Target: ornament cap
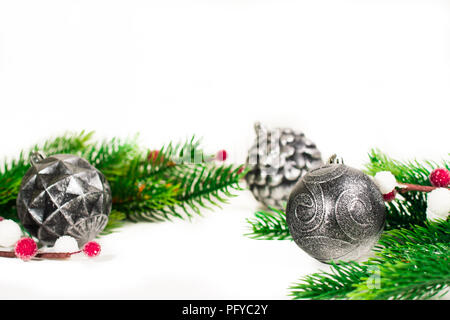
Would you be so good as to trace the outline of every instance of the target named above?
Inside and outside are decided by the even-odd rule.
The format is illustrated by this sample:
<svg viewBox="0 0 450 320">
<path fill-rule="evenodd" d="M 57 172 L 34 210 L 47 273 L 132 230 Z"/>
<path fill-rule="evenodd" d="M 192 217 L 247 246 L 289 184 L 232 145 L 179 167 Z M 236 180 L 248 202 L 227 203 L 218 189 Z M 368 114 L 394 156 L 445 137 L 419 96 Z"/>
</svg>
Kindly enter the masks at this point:
<svg viewBox="0 0 450 320">
<path fill-rule="evenodd" d="M 34 166 L 45 158 L 43 154 L 39 152 L 32 152 L 30 156 L 30 163 Z"/>
<path fill-rule="evenodd" d="M 328 158 L 327 163 L 328 164 L 344 164 L 344 162 L 343 158 L 339 158 L 338 159 L 337 154 L 333 154 Z"/>
</svg>

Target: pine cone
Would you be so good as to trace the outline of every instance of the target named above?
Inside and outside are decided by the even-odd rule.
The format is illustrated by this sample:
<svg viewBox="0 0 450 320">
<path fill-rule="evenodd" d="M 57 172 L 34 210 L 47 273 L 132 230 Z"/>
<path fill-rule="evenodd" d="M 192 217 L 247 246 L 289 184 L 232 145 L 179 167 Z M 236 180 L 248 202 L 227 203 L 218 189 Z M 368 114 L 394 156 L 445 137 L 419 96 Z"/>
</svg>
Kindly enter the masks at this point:
<svg viewBox="0 0 450 320">
<path fill-rule="evenodd" d="M 267 207 L 269 206 L 283 210 L 292 189 L 298 180 L 307 172 L 322 165 L 321 153 L 313 142 L 306 138 L 303 133 L 287 128 L 278 128 L 270 131 L 259 123 L 255 123 L 255 131 L 257 136 L 255 144 L 250 148 L 246 163 L 249 170 L 245 178 L 247 183 L 255 198 Z"/>
</svg>

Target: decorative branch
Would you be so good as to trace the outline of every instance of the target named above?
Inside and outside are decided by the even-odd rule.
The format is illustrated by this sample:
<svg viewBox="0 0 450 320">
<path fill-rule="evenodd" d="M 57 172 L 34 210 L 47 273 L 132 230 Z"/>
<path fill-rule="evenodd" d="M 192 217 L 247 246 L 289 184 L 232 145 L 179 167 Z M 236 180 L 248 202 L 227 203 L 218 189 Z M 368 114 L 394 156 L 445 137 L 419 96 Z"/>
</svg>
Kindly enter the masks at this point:
<svg viewBox="0 0 450 320">
<path fill-rule="evenodd" d="M 408 192 L 410 191 L 429 192 L 438 188 L 439 187 L 429 186 L 418 185 L 414 184 L 402 183 L 403 184 L 399 184 L 399 192 L 402 193 Z"/>
<path fill-rule="evenodd" d="M 73 253 L 65 252 L 61 253 L 53 252 L 38 252 L 35 257 L 35 258 L 48 259 L 65 259 L 70 258 L 73 254 L 81 252 L 81 251 Z M 15 252 L 13 251 L 0 251 L 0 257 L 13 258 L 17 258 Z"/>
</svg>

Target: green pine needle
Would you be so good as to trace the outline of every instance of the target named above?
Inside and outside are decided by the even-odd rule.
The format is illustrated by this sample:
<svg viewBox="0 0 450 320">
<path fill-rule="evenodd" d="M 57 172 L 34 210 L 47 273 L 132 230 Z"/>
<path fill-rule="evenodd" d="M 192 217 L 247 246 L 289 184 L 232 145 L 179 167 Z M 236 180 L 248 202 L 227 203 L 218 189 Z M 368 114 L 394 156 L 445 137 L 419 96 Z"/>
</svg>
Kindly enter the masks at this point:
<svg viewBox="0 0 450 320">
<path fill-rule="evenodd" d="M 116 210 L 112 210 L 108 218 L 108 222 L 105 228 L 102 232 L 101 235 L 105 235 L 110 234 L 125 224 L 127 216 L 122 212 Z"/>
<path fill-rule="evenodd" d="M 377 245 L 374 249 L 375 251 L 379 252 L 388 247 L 392 251 L 397 247 L 401 247 L 416 244 L 450 243 L 450 220 L 441 220 L 443 219 L 432 222 L 427 222 L 422 226 L 416 225 L 413 229 L 406 228 L 390 230 L 383 233 Z"/>
<path fill-rule="evenodd" d="M 184 174 L 176 175 L 175 181 L 181 186 L 180 191 L 176 197 L 176 202 L 172 205 L 166 206 L 149 215 L 141 216 L 145 219 L 161 218 L 166 219 L 171 219 L 171 217 L 186 218 L 192 218 L 193 214 L 202 215 L 201 209 L 207 209 L 212 210 L 213 207 L 221 207 L 219 203 L 227 203 L 228 199 L 236 196 L 232 191 L 244 190 L 239 184 L 246 172 L 242 172 L 241 166 L 212 166 L 208 164 L 187 166 Z"/>
<path fill-rule="evenodd" d="M 424 226 L 418 226 L 412 230 L 408 229 L 399 229 L 386 232 L 375 249 L 375 257 L 360 263 L 352 261 L 348 262 L 339 261 L 331 264 L 331 271 L 327 272 L 322 271 L 305 277 L 290 287 L 290 295 L 295 299 L 425 299 L 441 294 L 445 294 L 450 282 L 449 239 L 450 221 L 440 221 L 433 223 L 428 223 Z"/>
<path fill-rule="evenodd" d="M 355 290 L 349 293 L 348 297 L 352 299 L 392 299 L 396 300 L 401 299 L 428 299 L 439 294 L 445 294 L 450 284 L 450 248 L 448 243 L 435 243 L 437 244 L 411 245 L 402 247 L 401 258 L 392 262 L 383 262 L 378 265 L 379 269 L 378 273 L 380 278 L 379 286 L 372 285 L 367 276 L 361 278 L 359 283 L 355 284 Z"/>
<path fill-rule="evenodd" d="M 347 295 L 354 290 L 354 284 L 360 282 L 361 279 L 369 274 L 367 265 L 351 261 L 349 262 L 342 262 L 338 265 L 332 262 L 330 272 L 319 271 L 319 272 L 306 276 L 298 282 L 293 284 L 289 289 L 291 290 L 290 295 L 294 300 L 305 299 L 325 300 L 334 299 L 347 299 Z"/>
<path fill-rule="evenodd" d="M 251 232 L 244 235 L 254 239 L 265 240 L 292 240 L 286 221 L 286 216 L 284 211 L 274 208 L 270 208 L 271 211 L 256 211 L 254 219 L 247 219 L 247 223 L 251 226 L 250 227 Z"/>
</svg>

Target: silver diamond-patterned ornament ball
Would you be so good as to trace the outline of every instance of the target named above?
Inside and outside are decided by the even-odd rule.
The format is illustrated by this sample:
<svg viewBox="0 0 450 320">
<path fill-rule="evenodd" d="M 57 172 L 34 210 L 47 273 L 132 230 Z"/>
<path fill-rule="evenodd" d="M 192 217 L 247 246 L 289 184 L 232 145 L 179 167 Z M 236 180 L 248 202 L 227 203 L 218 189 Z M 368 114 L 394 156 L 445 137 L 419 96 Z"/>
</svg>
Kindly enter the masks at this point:
<svg viewBox="0 0 450 320">
<path fill-rule="evenodd" d="M 67 235 L 74 237 L 80 246 L 92 240 L 105 228 L 112 205 L 111 189 L 104 175 L 84 159 L 74 155 L 63 154 L 53 155 L 44 159 L 40 154 L 34 154 L 31 158 L 32 167 L 26 173 L 22 181 L 20 190 L 17 200 L 17 207 L 18 215 L 25 229 L 40 240 L 44 245 L 52 245 L 60 236 Z"/>
<path fill-rule="evenodd" d="M 310 170 L 318 167 L 323 164 L 320 152 L 312 141 L 305 137 L 304 133 L 288 128 L 279 128 L 270 130 L 258 122 L 255 124 L 256 140 L 253 146 L 250 148 L 246 162 L 246 166 L 249 170 L 245 178 L 249 188 L 256 199 L 258 201 L 267 207 L 273 207 L 279 209 L 284 209 L 290 193 L 297 181 Z"/>
<path fill-rule="evenodd" d="M 312 170 L 301 179 L 293 189 L 289 197 L 286 210 L 286 218 L 290 233 L 297 245 L 313 257 L 323 262 L 356 260 L 367 254 L 379 238 L 384 228 L 386 215 L 384 201 L 381 193 L 369 176 L 358 170 L 339 163 L 329 163 L 319 168 Z"/>
</svg>

